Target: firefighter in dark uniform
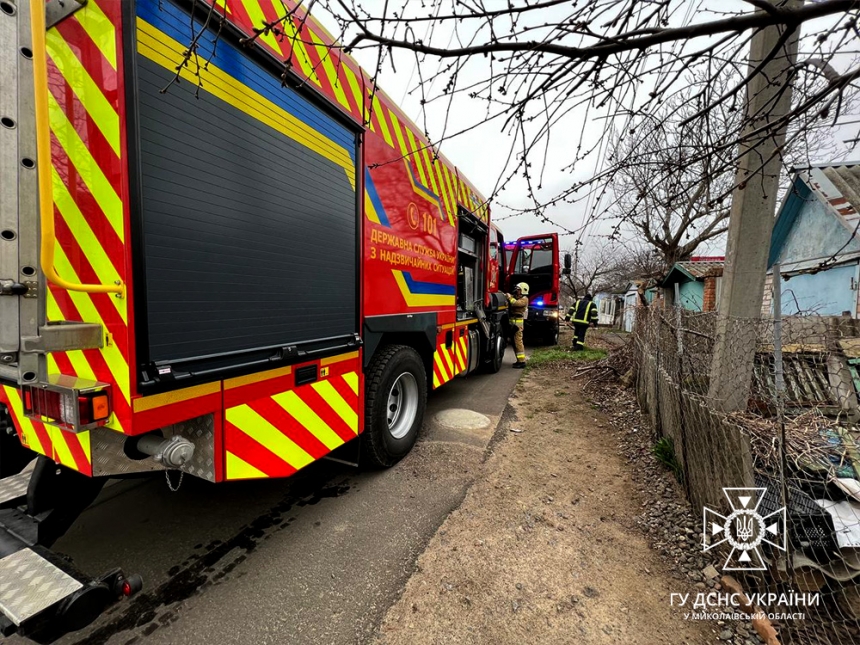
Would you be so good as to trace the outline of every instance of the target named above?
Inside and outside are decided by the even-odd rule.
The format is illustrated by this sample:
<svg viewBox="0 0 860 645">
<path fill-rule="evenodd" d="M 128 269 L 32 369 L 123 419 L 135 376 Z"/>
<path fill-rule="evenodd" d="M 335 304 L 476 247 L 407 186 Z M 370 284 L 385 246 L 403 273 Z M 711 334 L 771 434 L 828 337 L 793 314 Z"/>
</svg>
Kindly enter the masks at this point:
<svg viewBox="0 0 860 645">
<path fill-rule="evenodd" d="M 574 350 L 585 350 L 585 338 L 586 332 L 589 326 L 597 326 L 597 308 L 592 300 L 592 296 L 587 293 L 582 298 L 578 299 L 574 305 L 569 309 L 565 317 L 565 321 L 569 321 L 573 323 L 575 335 L 572 344 Z"/>
<path fill-rule="evenodd" d="M 512 365 L 516 369 L 521 369 L 525 367 L 525 351 L 523 341 L 523 334 L 524 320 L 527 316 L 529 287 L 527 283 L 521 282 L 516 285 L 514 291 L 513 295 L 507 293 L 509 312 L 509 323 L 514 329 L 514 345 L 516 356 L 516 362 Z"/>
</svg>

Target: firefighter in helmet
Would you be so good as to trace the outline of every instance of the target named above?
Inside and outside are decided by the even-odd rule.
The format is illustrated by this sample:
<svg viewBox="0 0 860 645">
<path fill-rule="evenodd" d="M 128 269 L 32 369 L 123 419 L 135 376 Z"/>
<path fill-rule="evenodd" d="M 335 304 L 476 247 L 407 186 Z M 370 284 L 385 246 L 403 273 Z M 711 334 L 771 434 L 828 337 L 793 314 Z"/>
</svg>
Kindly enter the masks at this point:
<svg viewBox="0 0 860 645">
<path fill-rule="evenodd" d="M 597 326 L 598 315 L 597 314 L 597 308 L 592 300 L 591 294 L 586 293 L 583 297 L 577 300 L 574 305 L 570 307 L 565 317 L 565 321 L 572 321 L 574 329 L 574 336 L 572 343 L 574 350 L 585 350 L 585 338 L 586 332 L 589 326 Z"/>
<path fill-rule="evenodd" d="M 523 333 L 524 321 L 527 315 L 528 307 L 528 299 L 529 287 L 527 283 L 521 282 L 516 285 L 514 289 L 514 294 L 506 294 L 508 299 L 509 317 L 509 323 L 514 330 L 514 344 L 516 355 L 516 361 L 513 366 L 516 369 L 521 369 L 525 367 L 525 351 L 523 341 Z"/>
</svg>

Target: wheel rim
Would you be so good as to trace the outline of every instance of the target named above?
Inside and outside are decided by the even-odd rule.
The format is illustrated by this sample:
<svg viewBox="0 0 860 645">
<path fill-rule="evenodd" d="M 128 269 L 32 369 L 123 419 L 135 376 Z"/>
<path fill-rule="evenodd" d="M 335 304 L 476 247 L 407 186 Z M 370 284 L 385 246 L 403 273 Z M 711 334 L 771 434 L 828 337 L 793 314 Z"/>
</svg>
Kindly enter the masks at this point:
<svg viewBox="0 0 860 645">
<path fill-rule="evenodd" d="M 406 436 L 414 423 L 418 410 L 418 385 L 414 375 L 408 372 L 403 372 L 394 382 L 388 394 L 387 411 L 387 421 L 389 433 L 396 439 L 400 439 Z"/>
</svg>

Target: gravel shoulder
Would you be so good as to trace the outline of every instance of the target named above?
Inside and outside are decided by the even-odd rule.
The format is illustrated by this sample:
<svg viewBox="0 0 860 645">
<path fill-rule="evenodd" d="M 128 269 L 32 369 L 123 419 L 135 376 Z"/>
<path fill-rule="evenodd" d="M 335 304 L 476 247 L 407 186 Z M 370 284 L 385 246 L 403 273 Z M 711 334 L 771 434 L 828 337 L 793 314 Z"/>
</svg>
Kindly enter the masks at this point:
<svg viewBox="0 0 860 645">
<path fill-rule="evenodd" d="M 572 370 L 550 365 L 530 370 L 518 386 L 481 473 L 459 508 L 452 512 L 433 537 L 399 599 L 387 612 L 378 632 L 378 642 L 386 645 L 436 643 L 615 643 L 646 644 L 713 643 L 719 638 L 716 625 L 686 620 L 670 606 L 671 592 L 686 592 L 691 581 L 682 581 L 649 545 L 649 537 L 640 525 L 649 497 L 636 482 L 629 463 L 620 453 L 609 416 L 587 401 L 579 382 L 571 381 Z"/>
</svg>

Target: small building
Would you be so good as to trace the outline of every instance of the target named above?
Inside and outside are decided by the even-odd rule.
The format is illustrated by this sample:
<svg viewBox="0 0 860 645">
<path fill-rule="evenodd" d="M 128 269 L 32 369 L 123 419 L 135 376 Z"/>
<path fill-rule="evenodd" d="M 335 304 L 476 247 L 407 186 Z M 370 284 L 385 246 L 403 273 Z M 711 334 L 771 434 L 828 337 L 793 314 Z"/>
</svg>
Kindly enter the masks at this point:
<svg viewBox="0 0 860 645">
<path fill-rule="evenodd" d="M 598 325 L 609 327 L 619 326 L 622 312 L 624 305 L 625 292 L 615 292 L 603 291 L 595 294 L 594 301 L 598 311 Z"/>
<path fill-rule="evenodd" d="M 688 261 L 677 262 L 673 265 L 661 283 L 666 301 L 688 310 L 702 312 L 715 311 L 718 303 L 724 265 L 724 257 L 695 259 Z"/>
<path fill-rule="evenodd" d="M 645 306 L 649 306 L 659 298 L 657 282 L 654 278 L 643 278 L 631 281 L 628 285 L 624 295 L 624 302 L 623 327 L 624 331 L 631 332 L 635 323 L 637 307 L 643 306 L 642 299 L 644 298 L 645 302 Z"/>
<path fill-rule="evenodd" d="M 846 314 L 858 318 L 858 284 L 860 280 L 860 237 L 856 234 L 860 223 L 860 162 L 841 162 L 833 164 L 824 164 L 794 170 L 791 187 L 779 208 L 772 233 L 768 264 L 768 273 L 762 310 L 763 315 L 772 315 L 772 297 L 773 265 L 778 261 L 783 279 L 781 294 L 783 315 L 808 315 L 837 316 Z"/>
</svg>

